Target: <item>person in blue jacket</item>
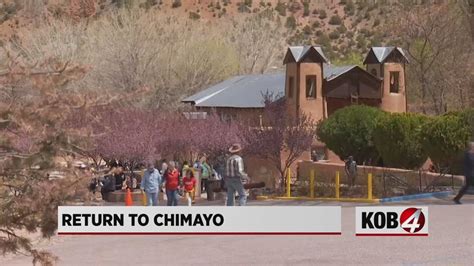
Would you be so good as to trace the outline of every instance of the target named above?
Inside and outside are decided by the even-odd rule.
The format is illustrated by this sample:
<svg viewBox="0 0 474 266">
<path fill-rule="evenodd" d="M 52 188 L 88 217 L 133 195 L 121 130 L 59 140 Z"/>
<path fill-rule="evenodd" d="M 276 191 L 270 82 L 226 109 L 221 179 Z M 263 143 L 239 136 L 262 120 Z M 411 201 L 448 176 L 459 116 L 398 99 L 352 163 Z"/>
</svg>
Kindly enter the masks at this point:
<svg viewBox="0 0 474 266">
<path fill-rule="evenodd" d="M 162 178 L 159 172 L 155 167 L 153 163 L 148 163 L 147 168 L 144 173 L 141 184 L 140 188 L 146 193 L 147 205 L 148 206 L 158 206 L 158 201 L 159 203 L 158 196 L 159 198 L 160 187 L 162 183 Z"/>
</svg>

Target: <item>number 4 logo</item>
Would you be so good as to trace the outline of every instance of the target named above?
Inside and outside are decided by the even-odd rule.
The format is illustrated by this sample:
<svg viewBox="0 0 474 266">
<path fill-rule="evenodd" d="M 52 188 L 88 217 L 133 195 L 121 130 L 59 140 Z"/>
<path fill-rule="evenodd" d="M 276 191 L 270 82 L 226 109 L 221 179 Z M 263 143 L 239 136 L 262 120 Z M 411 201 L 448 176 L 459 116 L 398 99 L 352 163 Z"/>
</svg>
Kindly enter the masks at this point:
<svg viewBox="0 0 474 266">
<path fill-rule="evenodd" d="M 425 222 L 425 218 L 423 213 L 421 209 L 413 208 L 409 208 L 405 210 L 401 213 L 400 219 L 400 223 L 402 228 L 406 231 L 410 233 L 415 233 L 421 230 L 424 226 Z"/>
</svg>

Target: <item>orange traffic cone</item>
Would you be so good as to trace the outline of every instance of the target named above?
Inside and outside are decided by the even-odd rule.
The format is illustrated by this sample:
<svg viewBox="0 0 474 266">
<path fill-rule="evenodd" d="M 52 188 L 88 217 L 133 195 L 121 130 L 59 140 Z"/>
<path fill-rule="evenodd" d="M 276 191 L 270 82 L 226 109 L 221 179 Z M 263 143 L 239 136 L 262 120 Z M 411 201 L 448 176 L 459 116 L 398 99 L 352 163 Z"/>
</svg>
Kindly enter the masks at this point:
<svg viewBox="0 0 474 266">
<path fill-rule="evenodd" d="M 132 196 L 130 190 L 131 189 L 127 189 L 125 200 L 125 206 L 132 206 L 133 204 Z"/>
</svg>

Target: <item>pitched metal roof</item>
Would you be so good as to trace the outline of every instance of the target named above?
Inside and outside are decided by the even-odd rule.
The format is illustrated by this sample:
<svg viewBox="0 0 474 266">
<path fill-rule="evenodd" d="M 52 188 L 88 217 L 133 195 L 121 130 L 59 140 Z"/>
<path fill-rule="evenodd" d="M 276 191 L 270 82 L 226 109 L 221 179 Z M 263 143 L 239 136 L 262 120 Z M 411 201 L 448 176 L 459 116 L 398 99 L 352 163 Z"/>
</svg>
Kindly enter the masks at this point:
<svg viewBox="0 0 474 266">
<path fill-rule="evenodd" d="M 373 52 L 379 63 L 380 63 L 384 62 L 387 57 L 395 50 L 396 50 L 401 53 L 401 54 L 408 62 L 408 59 L 405 53 L 402 48 L 398 47 L 394 47 L 393 46 L 389 47 L 372 47 L 371 49 Z"/>
<path fill-rule="evenodd" d="M 267 93 L 271 93 L 275 97 L 279 98 L 284 96 L 285 84 L 285 74 L 281 73 L 276 74 L 244 75 L 240 76 L 236 76 L 215 85 L 205 90 L 184 99 L 182 102 L 192 103 L 198 107 L 221 107 L 244 108 L 264 108 L 264 95 Z"/>
<path fill-rule="evenodd" d="M 337 66 L 330 65 L 328 64 L 324 64 L 323 67 L 323 71 L 324 79 L 326 79 L 328 81 L 332 80 L 345 73 L 353 69 L 353 68 L 357 67 L 357 65 Z"/>
<path fill-rule="evenodd" d="M 182 102 L 191 103 L 198 107 L 220 107 L 243 108 L 264 108 L 263 96 L 267 93 L 272 93 L 275 99 L 283 97 L 285 93 L 285 73 L 276 73 L 274 74 L 264 74 L 236 76 L 224 81 L 184 99 Z M 332 80 L 353 69 L 359 67 L 355 65 L 341 66 L 335 66 L 327 64 L 323 64 L 324 79 L 328 81 Z"/>
<path fill-rule="evenodd" d="M 330 62 L 324 54 L 321 47 L 319 46 L 310 46 L 306 45 L 304 46 L 290 46 L 289 49 L 293 57 L 296 62 L 300 62 L 308 52 L 312 49 L 314 49 L 326 62 Z"/>
</svg>

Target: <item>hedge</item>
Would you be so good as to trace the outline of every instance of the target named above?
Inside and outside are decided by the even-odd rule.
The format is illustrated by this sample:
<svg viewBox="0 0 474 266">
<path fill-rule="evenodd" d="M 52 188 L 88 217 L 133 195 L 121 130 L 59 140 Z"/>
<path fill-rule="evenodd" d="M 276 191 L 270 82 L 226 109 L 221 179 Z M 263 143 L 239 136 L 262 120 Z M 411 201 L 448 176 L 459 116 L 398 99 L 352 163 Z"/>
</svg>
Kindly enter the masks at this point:
<svg viewBox="0 0 474 266">
<path fill-rule="evenodd" d="M 421 126 L 427 121 L 427 117 L 421 115 L 410 113 L 398 113 L 394 114 L 387 114 L 382 116 L 378 119 L 373 133 L 373 137 L 376 148 L 382 158 L 384 165 L 389 167 L 411 169 L 418 169 L 427 159 L 427 155 L 421 144 Z"/>
<path fill-rule="evenodd" d="M 387 113 L 375 108 L 362 105 L 352 105 L 338 110 L 328 118 L 318 123 L 317 138 L 326 144 L 327 148 L 336 153 L 342 160 L 352 155 L 357 162 L 372 165 L 376 164 L 381 157 L 385 166 L 410 169 L 420 168 L 428 157 L 438 166 L 454 174 L 461 174 L 462 156 L 469 140 L 474 141 L 474 109 L 468 109 L 463 111 L 449 113 L 441 116 L 433 117 L 410 113 Z"/>
<path fill-rule="evenodd" d="M 341 159 L 345 159 L 349 156 L 353 156 L 358 163 L 364 162 L 369 164 L 374 163 L 378 160 L 379 156 L 372 139 L 372 131 L 374 130 L 376 121 L 378 117 L 385 113 L 379 109 L 363 105 L 352 105 L 338 110 L 328 118 L 318 124 L 317 133 L 317 138 L 326 144 L 327 147 L 338 155 Z"/>
<path fill-rule="evenodd" d="M 451 173 L 462 173 L 460 166 L 462 162 L 463 154 L 466 148 L 468 142 L 471 137 L 471 130 L 469 126 L 461 116 L 449 114 L 432 118 L 422 126 L 422 142 L 423 148 L 434 163 L 443 168 L 449 168 Z"/>
</svg>

